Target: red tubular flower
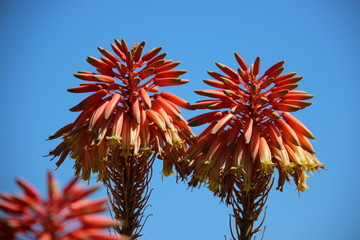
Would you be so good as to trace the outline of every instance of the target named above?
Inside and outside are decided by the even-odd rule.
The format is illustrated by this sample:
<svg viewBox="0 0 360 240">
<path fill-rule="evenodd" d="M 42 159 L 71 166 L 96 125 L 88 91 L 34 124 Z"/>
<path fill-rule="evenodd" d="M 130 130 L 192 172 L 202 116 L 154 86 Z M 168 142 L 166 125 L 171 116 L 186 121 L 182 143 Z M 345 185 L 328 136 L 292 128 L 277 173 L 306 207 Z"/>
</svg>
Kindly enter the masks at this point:
<svg viewBox="0 0 360 240">
<path fill-rule="evenodd" d="M 114 240 L 119 238 L 104 232 L 101 230 L 118 225 L 110 217 L 100 216 L 96 214 L 107 210 L 106 203 L 107 199 L 100 199 L 90 200 L 84 199 L 97 190 L 95 186 L 87 188 L 80 184 L 76 184 L 77 178 L 72 179 L 62 190 L 59 190 L 57 183 L 54 179 L 53 175 L 50 171 L 48 174 L 48 199 L 43 199 L 35 188 L 26 181 L 19 179 L 17 183 L 23 191 L 23 194 L 12 194 L 0 193 L 0 209 L 6 215 L 0 218 L 0 239 L 5 239 L 9 240 L 14 239 L 42 239 L 62 240 L 91 239 L 103 239 Z"/>
<path fill-rule="evenodd" d="M 70 110 L 76 112 L 81 112 L 75 121 L 62 128 L 48 139 L 63 138 L 63 142 L 56 147 L 50 154 L 55 157 L 59 156 L 58 167 L 68 155 L 75 160 L 76 175 L 80 175 L 83 180 L 89 179 L 91 172 L 97 173 L 100 180 L 104 179 L 106 174 L 104 170 L 110 161 L 118 161 L 119 157 L 126 159 L 131 157 L 148 159 L 154 153 L 158 153 L 158 157 L 164 161 L 163 175 L 173 174 L 172 168 L 174 164 L 181 177 L 185 175 L 185 162 L 183 158 L 189 138 L 194 136 L 187 123 L 180 114 L 179 107 L 191 109 L 190 103 L 168 92 L 159 92 L 159 87 L 180 85 L 188 82 L 189 80 L 178 78 L 187 71 L 181 70 L 172 70 L 181 63 L 168 60 L 164 60 L 166 53 L 159 54 L 162 47 L 153 49 L 145 54 L 142 54 L 146 42 L 136 44 L 130 49 L 124 40 L 115 40 L 115 44 L 111 44 L 114 54 L 100 47 L 98 49 L 103 56 L 99 59 L 88 56 L 87 61 L 96 68 L 97 72 L 80 71 L 73 76 L 85 81 L 78 86 L 67 90 L 73 93 L 94 92 Z"/>
<path fill-rule="evenodd" d="M 188 151 L 193 172 L 193 176 L 190 185 L 195 186 L 201 183 L 206 183 L 212 191 L 224 198 L 233 188 L 234 182 L 240 179 L 242 183 L 240 187 L 243 191 L 247 191 L 256 186 L 254 180 L 258 174 L 265 176 L 272 176 L 275 167 L 279 173 L 278 189 L 283 190 L 284 180 L 289 180 L 292 175 L 299 191 L 304 191 L 307 187 L 305 182 L 306 171 L 310 172 L 324 167 L 315 156 L 315 151 L 309 140 L 315 137 L 299 120 L 289 113 L 297 111 L 311 105 L 307 100 L 314 96 L 302 91 L 296 90 L 297 84 L 302 78 L 294 73 L 282 74 L 284 61 L 278 62 L 268 69 L 263 75 L 259 77 L 260 67 L 260 60 L 259 56 L 249 68 L 241 57 L 235 53 L 236 60 L 241 67 L 236 71 L 220 63 L 215 63 L 223 73 L 207 72 L 215 80 L 204 80 L 205 83 L 215 88 L 211 90 L 200 90 L 194 91 L 200 95 L 210 97 L 210 100 L 199 101 L 191 105 L 198 109 L 211 109 L 215 111 L 202 114 L 189 120 L 189 126 L 197 126 L 207 123 L 211 124 L 197 137 L 197 144 L 192 145 Z"/>
</svg>

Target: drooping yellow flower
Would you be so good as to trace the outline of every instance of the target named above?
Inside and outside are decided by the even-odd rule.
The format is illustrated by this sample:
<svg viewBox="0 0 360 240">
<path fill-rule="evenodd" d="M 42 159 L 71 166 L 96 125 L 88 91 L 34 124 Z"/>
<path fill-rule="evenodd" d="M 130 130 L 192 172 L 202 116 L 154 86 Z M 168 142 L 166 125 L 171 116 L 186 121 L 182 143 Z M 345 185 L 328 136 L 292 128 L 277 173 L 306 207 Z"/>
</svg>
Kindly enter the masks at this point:
<svg viewBox="0 0 360 240">
<path fill-rule="evenodd" d="M 225 197 L 232 191 L 235 181 L 243 182 L 240 186 L 244 192 L 252 189 L 259 174 L 268 177 L 274 173 L 274 169 L 278 169 L 279 175 L 278 189 L 282 190 L 285 180 L 290 180 L 291 175 L 294 179 L 299 191 L 306 190 L 306 172 L 310 172 L 324 167 L 315 156 L 315 151 L 309 140 L 316 137 L 298 120 L 289 112 L 295 112 L 312 104 L 307 100 L 314 96 L 303 91 L 295 90 L 302 77 L 292 73 L 282 74 L 284 61 L 278 62 L 267 70 L 260 76 L 260 60 L 259 56 L 249 68 L 242 58 L 235 52 L 235 57 L 240 67 L 235 71 L 220 63 L 215 63 L 223 73 L 209 71 L 208 73 L 213 79 L 203 81 L 216 89 L 194 91 L 200 95 L 210 97 L 210 99 L 199 101 L 191 105 L 198 109 L 208 109 L 215 110 L 200 115 L 189 120 L 189 126 L 198 126 L 204 124 L 210 124 L 197 138 L 197 143 L 191 146 L 188 152 L 193 173 L 190 185 L 195 186 L 201 183 L 207 184 L 209 188 L 221 197 Z"/>
</svg>

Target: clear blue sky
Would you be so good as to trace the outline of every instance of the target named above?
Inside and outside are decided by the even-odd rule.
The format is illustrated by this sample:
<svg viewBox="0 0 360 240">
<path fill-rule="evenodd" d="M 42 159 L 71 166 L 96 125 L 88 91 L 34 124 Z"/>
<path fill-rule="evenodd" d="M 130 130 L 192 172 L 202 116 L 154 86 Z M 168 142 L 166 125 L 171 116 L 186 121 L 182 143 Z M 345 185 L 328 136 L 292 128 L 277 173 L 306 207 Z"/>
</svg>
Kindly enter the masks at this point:
<svg viewBox="0 0 360 240">
<path fill-rule="evenodd" d="M 79 0 L 73 1 L 1 0 L 0 8 L 1 129 L 0 148 L 1 152 L 0 191 L 14 192 L 19 191 L 14 182 L 14 178 L 20 176 L 31 181 L 43 191 L 45 187 L 45 171 L 54 168 L 54 163 L 43 157 L 59 142 L 45 142 L 44 139 L 77 116 L 67 110 L 80 101 L 85 95 L 68 93 L 66 89 L 78 85 L 79 81 L 71 75 L 77 71 L 94 69 L 84 60 L 88 55 L 98 57 L 97 45 L 108 49 L 114 38 L 124 38 L 130 44 L 147 40 L 147 49 L 163 46 L 170 59 L 181 61 L 180 69 L 188 70 L 185 78 L 192 80 L 188 85 L 167 89 L 192 102 L 199 99 L 192 90 L 207 88 L 201 79 L 208 78 L 206 70 L 216 70 L 215 60 L 236 68 L 233 52 L 238 52 L 247 62 L 251 62 L 258 56 L 262 56 L 262 70 L 283 59 L 287 73 L 295 71 L 304 76 L 299 88 L 315 95 L 312 106 L 295 114 L 303 122 L 310 128 L 317 137 L 313 142 L 319 159 L 324 162 L 328 170 L 320 173 L 315 172 L 308 182 L 310 189 L 299 196 L 293 184 L 287 184 L 283 193 L 273 190 L 269 198 L 265 238 L 275 240 L 360 239 L 359 174 L 360 165 L 358 140 L 359 132 L 359 82 L 360 2 L 355 0 L 254 1 L 200 0 L 165 1 Z M 161 179 L 160 164 L 156 163 L 152 184 L 155 189 L 150 202 L 152 206 L 147 212 L 153 214 L 144 228 L 144 240 L 215 240 L 224 239 L 223 234 L 229 237 L 228 220 L 230 211 L 205 189 L 189 191 L 184 183 L 176 184 L 174 178 Z M 68 160 L 55 173 L 63 184 L 73 175 L 72 161 Z M 196 112 L 182 111 L 186 119 L 195 116 Z M 195 133 L 200 133 L 201 128 L 194 128 Z"/>
</svg>

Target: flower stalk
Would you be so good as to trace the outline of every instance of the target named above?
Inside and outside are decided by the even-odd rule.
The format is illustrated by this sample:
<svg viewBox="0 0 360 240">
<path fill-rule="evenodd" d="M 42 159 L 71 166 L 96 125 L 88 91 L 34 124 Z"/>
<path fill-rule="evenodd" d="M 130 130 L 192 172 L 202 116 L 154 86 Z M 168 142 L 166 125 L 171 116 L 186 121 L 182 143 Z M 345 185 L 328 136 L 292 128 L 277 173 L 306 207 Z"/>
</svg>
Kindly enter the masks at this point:
<svg viewBox="0 0 360 240">
<path fill-rule="evenodd" d="M 151 190 L 149 190 L 149 183 L 151 179 L 152 171 L 152 166 L 155 159 L 155 154 L 149 159 L 138 159 L 130 156 L 128 159 L 120 159 L 109 165 L 108 172 L 109 178 L 103 182 L 107 188 L 108 194 L 115 219 L 122 219 L 121 224 L 114 229 L 119 234 L 128 236 L 129 239 L 136 239 L 140 237 L 142 228 L 145 223 L 147 218 L 144 213 L 151 194 Z"/>
<path fill-rule="evenodd" d="M 258 226 L 254 226 L 255 222 L 259 220 L 259 216 L 263 211 L 270 191 L 272 187 L 271 179 L 259 175 L 256 181 L 256 185 L 251 189 L 247 191 L 244 191 L 242 185 L 243 184 L 240 180 L 235 183 L 235 188 L 236 190 L 232 192 L 232 200 L 230 204 L 233 210 L 233 216 L 235 223 L 235 228 L 233 230 L 230 222 L 230 228 L 233 239 L 246 240 L 251 240 L 254 235 L 258 232 L 262 230 L 262 226 L 264 222 L 265 218 L 265 212 L 262 220 Z"/>
</svg>

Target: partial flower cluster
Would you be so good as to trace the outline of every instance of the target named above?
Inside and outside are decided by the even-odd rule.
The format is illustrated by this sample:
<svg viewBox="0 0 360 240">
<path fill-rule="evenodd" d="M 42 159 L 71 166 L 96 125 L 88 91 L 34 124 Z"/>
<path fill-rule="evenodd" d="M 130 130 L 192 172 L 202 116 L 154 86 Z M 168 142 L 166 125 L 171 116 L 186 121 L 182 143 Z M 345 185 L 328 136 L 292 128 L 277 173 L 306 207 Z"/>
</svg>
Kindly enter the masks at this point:
<svg viewBox="0 0 360 240">
<path fill-rule="evenodd" d="M 191 167 L 193 175 L 189 185 L 196 186 L 200 183 L 205 183 L 213 191 L 221 196 L 232 190 L 235 180 L 240 177 L 242 184 L 242 189 L 246 191 L 252 189 L 254 185 L 255 173 L 260 173 L 265 176 L 271 176 L 276 168 L 279 173 L 278 189 L 282 190 L 285 181 L 293 177 L 298 189 L 302 191 L 308 188 L 305 181 L 308 177 L 306 172 L 311 172 L 324 167 L 315 156 L 315 151 L 309 140 L 316 137 L 298 120 L 289 112 L 295 112 L 312 104 L 308 100 L 314 96 L 303 91 L 297 90 L 298 82 L 303 78 L 294 72 L 282 74 L 284 61 L 278 62 L 267 70 L 260 76 L 260 57 L 249 67 L 239 55 L 235 53 L 235 57 L 240 67 L 236 71 L 220 63 L 215 63 L 222 73 L 209 71 L 208 73 L 213 79 L 203 81 L 216 89 L 194 91 L 200 95 L 210 97 L 211 99 L 199 101 L 191 105 L 198 109 L 210 109 L 214 111 L 202 114 L 189 120 L 189 126 L 196 126 L 209 123 L 210 124 L 197 138 L 197 142 L 189 148 L 188 155 L 191 160 Z"/>
<path fill-rule="evenodd" d="M 100 240 L 114 240 L 120 238 L 105 232 L 107 228 L 119 225 L 109 217 L 99 215 L 97 214 L 107 210 L 106 203 L 107 199 L 100 199 L 90 200 L 86 198 L 97 190 L 95 186 L 86 188 L 80 184 L 76 184 L 77 178 L 72 179 L 61 191 L 58 187 L 58 183 L 54 180 L 53 174 L 49 172 L 47 177 L 48 185 L 48 199 L 43 199 L 37 190 L 29 183 L 21 179 L 17 180 L 17 183 L 23 191 L 23 194 L 14 194 L 0 193 L 0 209 L 6 214 L 0 218 L 0 239 L 7 239 L 5 240 L 17 239 L 62 240 L 81 240 L 85 239 Z"/>
<path fill-rule="evenodd" d="M 164 91 L 159 93 L 159 87 L 180 85 L 188 82 L 189 80 L 178 78 L 187 71 L 181 70 L 172 70 L 181 63 L 170 60 L 164 60 L 166 53 L 160 53 L 161 47 L 153 49 L 145 54 L 142 54 L 146 42 L 136 44 L 130 49 L 124 40 L 115 40 L 115 44 L 111 44 L 114 54 L 100 47 L 98 49 L 103 56 L 99 59 L 88 56 L 87 61 L 96 68 L 96 72 L 80 71 L 73 76 L 85 81 L 78 86 L 67 90 L 73 93 L 79 93 L 94 92 L 70 110 L 76 112 L 81 112 L 75 121 L 63 127 L 48 139 L 62 138 L 64 140 L 49 154 L 55 157 L 60 157 L 57 163 L 58 167 L 68 155 L 75 160 L 76 174 L 81 176 L 85 180 L 89 179 L 91 172 L 99 173 L 99 180 L 104 179 L 109 161 L 117 161 L 121 158 L 125 160 L 129 157 L 148 159 L 150 155 L 157 153 L 159 158 L 164 162 L 163 174 L 168 175 L 174 174 L 172 169 L 174 165 L 182 177 L 186 174 L 186 167 L 184 154 L 187 149 L 187 145 L 194 136 L 185 119 L 181 116 L 179 107 L 191 109 L 190 104 L 179 97 Z"/>
</svg>

